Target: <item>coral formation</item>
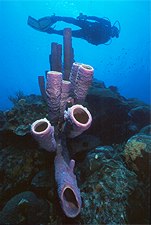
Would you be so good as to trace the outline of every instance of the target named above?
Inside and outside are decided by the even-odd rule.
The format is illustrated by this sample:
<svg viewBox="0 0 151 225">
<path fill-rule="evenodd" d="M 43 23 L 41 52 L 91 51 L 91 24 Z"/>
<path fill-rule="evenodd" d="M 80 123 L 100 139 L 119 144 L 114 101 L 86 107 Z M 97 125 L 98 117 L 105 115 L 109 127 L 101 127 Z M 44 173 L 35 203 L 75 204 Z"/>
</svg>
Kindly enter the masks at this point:
<svg viewBox="0 0 151 225">
<path fill-rule="evenodd" d="M 32 123 L 36 120 L 46 117 L 47 117 L 48 112 L 47 111 L 47 106 L 44 101 L 43 101 L 41 96 L 34 95 L 32 94 L 33 95 L 26 96 L 25 95 L 23 99 L 16 100 L 15 104 L 12 108 L 11 110 L 5 112 L 5 116 L 7 121 L 7 124 L 6 129 L 11 131 L 18 135 L 23 136 L 30 132 L 30 127 Z"/>
<path fill-rule="evenodd" d="M 146 146 L 146 143 L 143 142 L 139 140 L 136 140 L 133 136 L 133 140 L 132 138 L 129 140 L 128 141 L 126 144 L 125 149 L 125 155 L 127 162 L 130 158 L 130 160 L 135 161 L 137 157 L 142 157 L 142 151 L 145 150 Z"/>
<path fill-rule="evenodd" d="M 47 99 L 47 101 L 49 113 L 49 117 L 50 121 L 54 124 L 58 122 L 60 111 L 60 106 L 61 94 L 62 78 L 62 74 L 63 73 L 54 71 L 50 71 L 48 72 L 47 73 L 46 91 Z"/>
<path fill-rule="evenodd" d="M 92 122 L 92 117 L 90 113 L 87 109 L 88 108 L 84 107 L 81 105 L 75 104 L 77 105 L 74 105 L 66 111 L 65 110 L 65 115 L 64 115 L 66 123 L 65 124 L 66 128 L 67 136 L 73 138 L 78 136 L 90 127 Z"/>
<path fill-rule="evenodd" d="M 58 194 L 60 198 L 62 207 L 63 210 L 66 215 L 67 216 L 72 218 L 76 217 L 79 213 L 81 209 L 81 200 L 80 191 L 77 185 L 76 177 L 74 173 L 73 172 L 75 164 L 75 162 L 74 160 L 70 160 L 70 162 L 68 165 L 67 163 L 63 157 L 62 152 L 62 148 L 60 143 L 58 143 L 57 150 L 57 154 L 55 158 L 55 177 L 58 187 Z"/>
<path fill-rule="evenodd" d="M 7 120 L 5 115 L 1 110 L 0 112 L 0 131 L 2 131 L 6 129 L 7 125 Z"/>
<path fill-rule="evenodd" d="M 117 158 L 115 149 L 114 149 L 109 146 L 100 147 L 95 150 L 91 151 L 80 165 L 82 169 L 80 173 L 81 179 L 84 181 L 80 187 L 82 196 L 84 200 L 84 206 L 81 211 L 81 215 L 83 223 L 84 224 L 127 224 L 128 219 L 127 217 L 126 210 L 128 202 L 128 196 L 130 196 L 137 184 L 136 174 L 133 172 L 128 170 L 123 163 L 121 157 Z"/>
<path fill-rule="evenodd" d="M 130 138 L 127 142 L 125 146 L 123 154 L 125 158 L 125 160 L 128 166 L 136 172 L 139 178 L 141 178 L 141 180 L 146 180 L 150 173 L 150 167 L 151 149 L 151 140 L 150 135 L 146 135 L 141 133 L 138 133 Z"/>
<path fill-rule="evenodd" d="M 64 111 L 66 110 L 66 106 L 70 96 L 71 85 L 70 81 L 66 81 L 64 80 L 62 81 L 61 92 L 60 107 L 60 116 L 59 120 L 60 122 L 62 121 L 63 123 L 64 115 Z"/>
<path fill-rule="evenodd" d="M 41 147 L 48 151 L 55 151 L 56 147 L 56 142 L 54 138 L 54 128 L 46 118 L 38 120 L 36 120 L 31 126 L 31 130 L 32 134 L 36 140 L 37 140 L 40 145 L 40 147 Z"/>
<path fill-rule="evenodd" d="M 63 80 L 61 72 L 53 71 L 47 71 L 46 89 L 47 103 L 48 104 L 49 118 L 52 124 L 55 125 L 55 135 L 54 132 L 54 128 L 47 119 L 38 120 L 33 123 L 31 127 L 31 131 L 36 140 L 39 142 L 40 146 L 48 151 L 56 151 L 55 164 L 55 176 L 58 187 L 58 194 L 60 198 L 62 208 L 67 217 L 76 217 L 79 213 L 81 209 L 81 199 L 80 192 L 77 185 L 76 177 L 73 172 L 75 161 L 71 159 L 69 163 L 67 163 L 65 155 L 69 155 L 67 148 L 65 149 L 66 153 L 63 153 L 61 145 L 62 143 L 62 133 L 69 137 L 73 138 L 79 135 L 89 128 L 92 122 L 92 118 L 90 113 L 87 108 L 80 105 L 74 105 L 66 111 L 65 111 L 67 104 L 69 98 L 72 97 L 71 88 L 71 82 Z M 75 94 L 74 102 L 84 102 L 87 93 L 90 86 L 92 82 L 93 73 L 94 69 L 90 65 L 78 64 L 80 65 L 77 71 L 75 86 L 74 87 L 72 82 L 72 88 Z M 71 77 L 73 77 L 72 72 L 70 72 Z"/>
</svg>

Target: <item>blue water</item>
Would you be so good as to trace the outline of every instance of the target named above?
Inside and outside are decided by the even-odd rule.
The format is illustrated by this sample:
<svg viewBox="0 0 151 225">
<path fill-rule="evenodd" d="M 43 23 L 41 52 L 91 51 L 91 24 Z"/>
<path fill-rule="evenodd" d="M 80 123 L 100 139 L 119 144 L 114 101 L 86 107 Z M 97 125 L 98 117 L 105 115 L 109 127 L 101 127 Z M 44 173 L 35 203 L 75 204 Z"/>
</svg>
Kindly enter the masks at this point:
<svg viewBox="0 0 151 225">
<path fill-rule="evenodd" d="M 119 39 L 113 39 L 111 45 L 101 45 L 97 46 L 90 44 L 84 40 L 73 38 L 73 46 L 76 61 L 89 64 L 95 68 L 95 77 L 104 81 L 107 86 L 116 85 L 122 95 L 128 98 L 135 97 L 149 104 L 150 98 L 150 31 L 149 16 L 150 10 L 149 5 L 149 1 L 133 1 L 129 0 L 125 1 L 79 0 L 70 0 L 28 1 L 14 1 L 0 0 L 0 110 L 5 110 L 11 108 L 11 103 L 8 98 L 10 95 L 14 95 L 18 90 L 22 90 L 26 94 L 40 94 L 37 79 L 37 75 L 44 75 L 45 70 L 49 70 L 49 62 L 48 58 L 50 51 L 51 42 L 63 43 L 62 36 L 51 35 L 37 31 L 27 25 L 27 19 L 29 15 L 37 19 L 54 14 L 61 16 L 68 16 L 77 17 L 80 12 L 87 15 L 92 15 L 100 17 L 108 17 L 112 24 L 119 19 L 121 26 L 121 31 Z M 60 23 L 58 27 L 63 28 L 67 24 Z"/>
</svg>

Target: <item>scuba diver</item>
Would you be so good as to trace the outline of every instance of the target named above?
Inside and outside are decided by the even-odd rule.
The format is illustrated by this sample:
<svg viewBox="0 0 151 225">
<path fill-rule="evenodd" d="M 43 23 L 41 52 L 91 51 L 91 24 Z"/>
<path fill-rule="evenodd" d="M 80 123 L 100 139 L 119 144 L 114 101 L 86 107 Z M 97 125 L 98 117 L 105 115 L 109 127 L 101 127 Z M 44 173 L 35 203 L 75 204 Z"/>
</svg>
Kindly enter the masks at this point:
<svg viewBox="0 0 151 225">
<path fill-rule="evenodd" d="M 108 44 L 108 42 L 112 40 L 112 38 L 116 37 L 117 38 L 119 37 L 120 29 L 120 25 L 119 21 L 116 21 L 113 26 L 111 26 L 111 22 L 106 18 L 99 18 L 95 16 L 91 16 L 83 15 L 81 12 L 77 18 L 58 16 L 55 15 L 44 17 L 38 20 L 35 19 L 30 16 L 28 18 L 28 25 L 35 29 L 39 31 L 48 33 L 49 34 L 54 34 L 63 35 L 63 30 L 58 30 L 54 29 L 55 27 L 56 26 L 52 27 L 56 22 L 61 21 L 78 26 L 81 29 L 76 30 L 72 30 L 72 36 L 74 37 L 83 39 L 94 45 L 104 44 Z M 115 26 L 115 24 L 118 24 L 118 27 Z"/>
</svg>

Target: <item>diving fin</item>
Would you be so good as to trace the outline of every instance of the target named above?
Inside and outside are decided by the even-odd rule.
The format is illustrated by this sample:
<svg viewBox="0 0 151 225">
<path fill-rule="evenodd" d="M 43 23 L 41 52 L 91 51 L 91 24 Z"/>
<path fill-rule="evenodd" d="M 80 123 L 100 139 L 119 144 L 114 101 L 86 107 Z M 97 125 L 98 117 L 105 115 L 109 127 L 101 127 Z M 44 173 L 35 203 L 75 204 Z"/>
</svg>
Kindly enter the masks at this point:
<svg viewBox="0 0 151 225">
<path fill-rule="evenodd" d="M 29 16 L 28 19 L 27 24 L 33 28 L 37 30 L 41 31 L 40 25 L 38 21 L 39 20 L 34 19 L 33 17 Z"/>
<path fill-rule="evenodd" d="M 47 31 L 47 29 L 48 29 L 57 21 L 54 21 L 54 16 L 52 17 L 47 16 L 49 17 L 44 17 L 38 20 L 40 26 L 42 31 Z"/>
<path fill-rule="evenodd" d="M 27 22 L 29 26 L 30 26 L 35 29 L 43 32 L 47 32 L 47 30 L 49 30 L 52 25 L 56 22 L 55 20 L 55 16 L 48 17 L 44 17 L 38 20 L 34 19 L 33 17 L 29 16 L 28 18 L 28 22 Z"/>
</svg>

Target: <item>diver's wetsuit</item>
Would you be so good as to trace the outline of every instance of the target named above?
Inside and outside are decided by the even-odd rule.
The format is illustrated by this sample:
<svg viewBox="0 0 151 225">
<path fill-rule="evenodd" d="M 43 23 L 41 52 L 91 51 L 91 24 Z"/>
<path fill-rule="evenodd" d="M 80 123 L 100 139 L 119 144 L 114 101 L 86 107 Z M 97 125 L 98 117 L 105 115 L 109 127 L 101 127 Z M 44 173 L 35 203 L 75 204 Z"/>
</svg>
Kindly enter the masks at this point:
<svg viewBox="0 0 151 225">
<path fill-rule="evenodd" d="M 52 26 L 52 25 L 59 21 L 62 21 L 71 24 L 75 25 L 81 28 L 81 29 L 76 30 L 72 30 L 72 36 L 75 37 L 84 39 L 93 44 L 96 45 L 102 44 L 108 42 L 111 38 L 111 25 L 110 21 L 104 18 L 100 18 L 93 16 L 86 16 L 86 18 L 85 19 L 81 19 L 79 15 L 79 19 L 76 19 L 71 17 L 67 17 L 57 16 L 54 15 L 50 17 L 45 17 L 38 20 L 38 21 L 31 17 L 29 18 L 34 20 L 35 21 L 33 22 L 42 23 L 42 27 L 43 25 L 42 29 L 38 27 L 38 28 L 33 26 L 29 19 L 28 23 L 29 25 L 36 29 L 40 31 L 46 32 L 50 34 L 54 34 L 63 35 L 63 30 L 56 30 L 50 26 Z M 44 24 L 45 22 L 47 26 L 43 26 Z M 88 20 L 94 20 L 93 22 Z"/>
<path fill-rule="evenodd" d="M 75 37 L 84 39 L 91 43 L 95 45 L 97 45 L 108 42 L 110 38 L 111 34 L 110 35 L 111 26 L 110 22 L 104 19 L 100 18 L 98 18 L 98 21 L 94 22 L 89 21 L 85 20 L 81 20 L 70 17 L 64 17 L 56 16 L 56 22 L 58 21 L 62 21 L 68 23 L 78 26 L 82 29 L 78 30 L 72 30 L 72 36 Z M 63 35 L 63 30 L 50 30 L 50 33 L 53 33 Z M 89 16 L 86 18 L 92 20 L 96 20 L 96 18 Z M 49 30 L 45 32 L 49 33 Z"/>
</svg>

